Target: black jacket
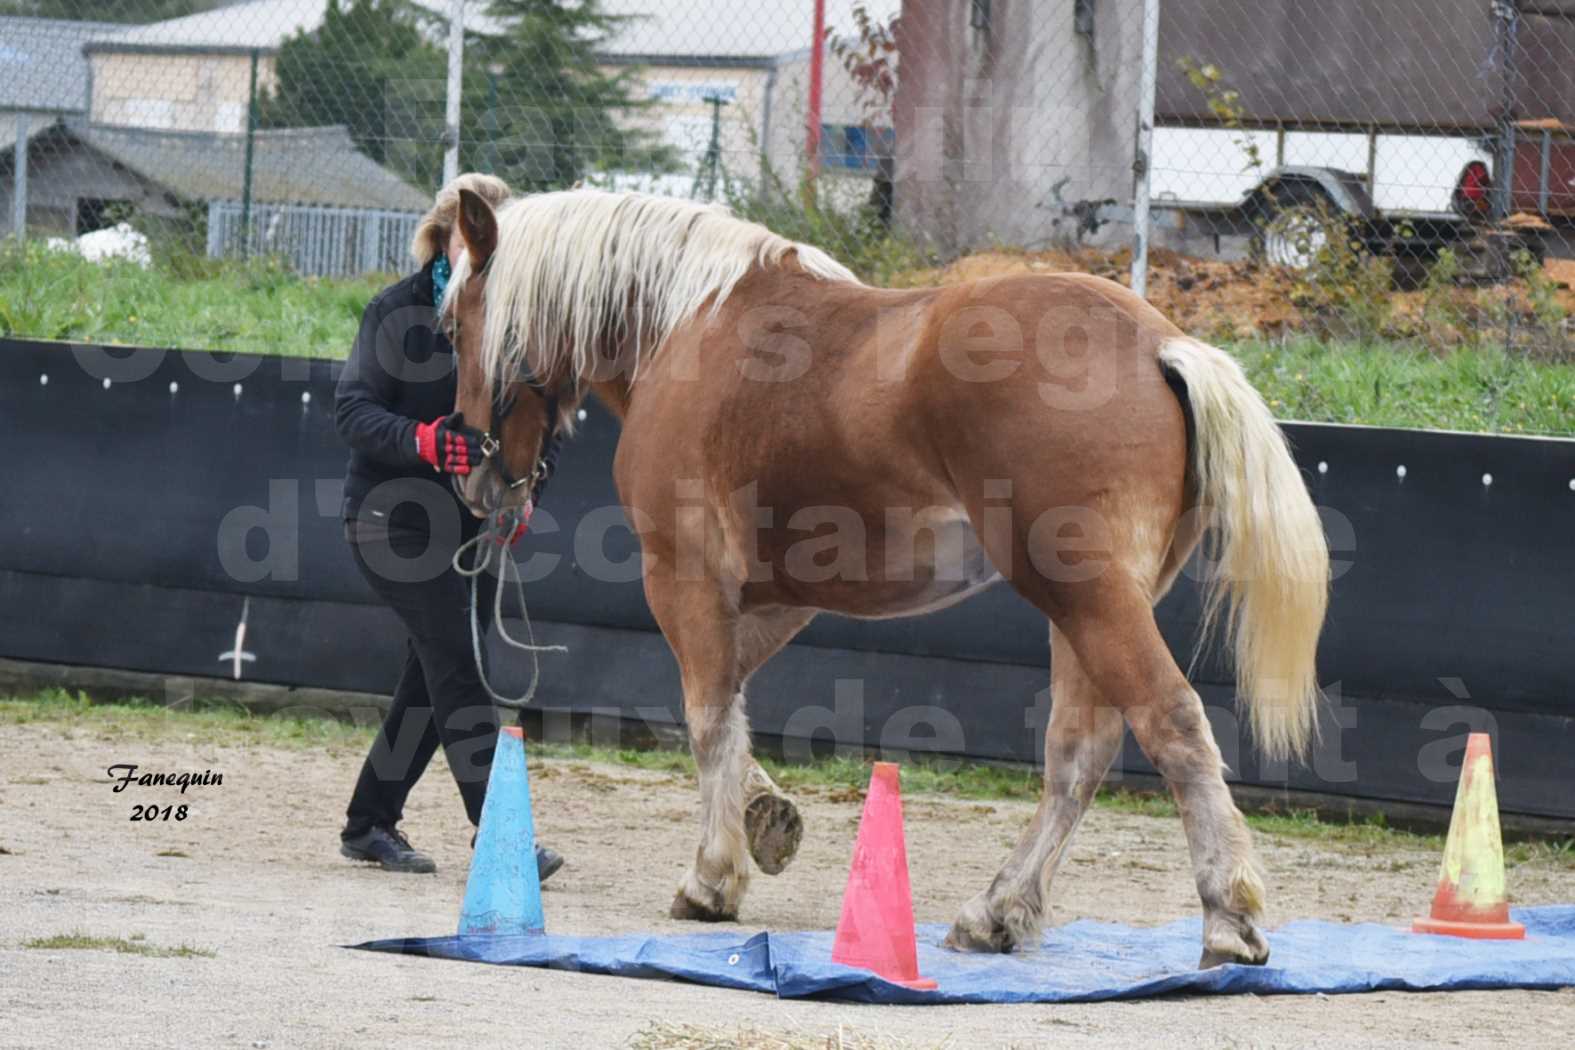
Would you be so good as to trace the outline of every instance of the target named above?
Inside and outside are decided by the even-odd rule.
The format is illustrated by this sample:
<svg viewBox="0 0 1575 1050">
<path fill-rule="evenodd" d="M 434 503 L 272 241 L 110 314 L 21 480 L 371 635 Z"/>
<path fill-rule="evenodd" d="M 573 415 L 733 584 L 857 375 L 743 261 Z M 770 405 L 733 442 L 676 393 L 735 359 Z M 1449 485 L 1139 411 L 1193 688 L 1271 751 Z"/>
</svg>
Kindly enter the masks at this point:
<svg viewBox="0 0 1575 1050">
<path fill-rule="evenodd" d="M 449 341 L 435 327 L 431 265 L 383 290 L 365 308 L 359 332 L 338 384 L 336 394 L 336 424 L 339 435 L 352 449 L 345 481 L 343 511 L 346 521 L 444 534 L 458 525 L 461 532 L 473 520 L 454 494 L 447 478 L 417 456 L 415 434 L 416 423 L 434 420 L 453 412 L 457 385 L 456 363 Z"/>
</svg>

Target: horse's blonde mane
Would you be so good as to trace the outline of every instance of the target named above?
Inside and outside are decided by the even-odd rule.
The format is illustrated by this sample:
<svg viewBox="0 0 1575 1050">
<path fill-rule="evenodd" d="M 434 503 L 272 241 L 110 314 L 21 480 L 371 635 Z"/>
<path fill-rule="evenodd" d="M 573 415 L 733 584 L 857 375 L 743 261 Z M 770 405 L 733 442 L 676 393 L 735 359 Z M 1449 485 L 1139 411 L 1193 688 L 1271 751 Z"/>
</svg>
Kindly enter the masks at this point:
<svg viewBox="0 0 1575 1050">
<path fill-rule="evenodd" d="M 638 193 L 580 189 L 520 197 L 497 211 L 499 240 L 489 267 L 482 365 L 494 384 L 521 373 L 589 377 L 615 353 L 618 367 L 630 375 L 673 334 L 709 300 L 718 307 L 753 266 L 778 264 L 792 251 L 806 272 L 826 280 L 857 281 L 852 273 L 821 250 L 780 237 L 762 226 L 739 219 L 724 207 Z M 468 276 L 468 258 L 456 265 L 447 295 L 451 300 Z"/>
</svg>

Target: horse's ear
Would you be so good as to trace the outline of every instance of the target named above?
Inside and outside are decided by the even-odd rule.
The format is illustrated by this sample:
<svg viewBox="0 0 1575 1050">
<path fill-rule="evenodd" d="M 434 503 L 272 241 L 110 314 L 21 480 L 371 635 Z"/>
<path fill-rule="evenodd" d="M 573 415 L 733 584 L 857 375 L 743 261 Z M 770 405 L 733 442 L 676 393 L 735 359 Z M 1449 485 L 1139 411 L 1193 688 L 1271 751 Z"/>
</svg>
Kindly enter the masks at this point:
<svg viewBox="0 0 1575 1050">
<path fill-rule="evenodd" d="M 479 272 L 489 261 L 497 245 L 498 235 L 497 221 L 492 208 L 484 198 L 468 189 L 460 189 L 459 194 L 459 227 L 469 255 L 472 273 Z"/>
</svg>

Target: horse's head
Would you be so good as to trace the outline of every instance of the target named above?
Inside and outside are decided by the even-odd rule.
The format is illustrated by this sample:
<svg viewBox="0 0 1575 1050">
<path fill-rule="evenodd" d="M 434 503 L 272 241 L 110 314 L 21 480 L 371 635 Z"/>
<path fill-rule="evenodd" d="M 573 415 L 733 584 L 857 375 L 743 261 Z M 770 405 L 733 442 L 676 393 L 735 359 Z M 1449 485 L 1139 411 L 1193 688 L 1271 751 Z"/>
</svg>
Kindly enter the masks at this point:
<svg viewBox="0 0 1575 1050">
<path fill-rule="evenodd" d="M 478 518 L 500 510 L 521 507 L 537 493 L 553 465 L 553 453 L 560 421 L 560 377 L 535 376 L 515 355 L 486 353 L 487 286 L 499 240 L 498 220 L 488 201 L 468 190 L 459 191 L 458 227 L 465 246 L 465 259 L 456 261 L 454 281 L 444 301 L 441 321 L 454 348 L 458 364 L 458 387 L 455 407 L 467 425 L 483 433 L 484 464 L 463 476 L 455 476 L 461 498 Z"/>
</svg>

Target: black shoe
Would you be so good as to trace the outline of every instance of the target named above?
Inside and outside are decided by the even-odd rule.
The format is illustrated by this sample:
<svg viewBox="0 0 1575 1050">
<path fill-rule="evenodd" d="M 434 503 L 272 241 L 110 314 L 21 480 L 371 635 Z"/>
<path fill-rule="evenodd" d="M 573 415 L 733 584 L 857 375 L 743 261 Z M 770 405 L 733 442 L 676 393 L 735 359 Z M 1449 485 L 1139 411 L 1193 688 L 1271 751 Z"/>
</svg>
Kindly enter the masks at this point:
<svg viewBox="0 0 1575 1050">
<path fill-rule="evenodd" d="M 340 853 L 351 859 L 378 863 L 383 870 L 408 873 L 432 873 L 436 871 L 435 861 L 414 849 L 403 833 L 393 828 L 373 827 L 361 835 L 342 839 Z"/>
<path fill-rule="evenodd" d="M 537 845 L 536 850 L 536 859 L 540 882 L 544 883 L 564 865 L 564 858 L 552 849 Z"/>
<path fill-rule="evenodd" d="M 539 882 L 544 883 L 564 865 L 563 857 L 551 849 L 538 844 L 534 850 L 538 868 Z M 473 833 L 471 848 L 475 848 L 477 833 Z"/>
</svg>

